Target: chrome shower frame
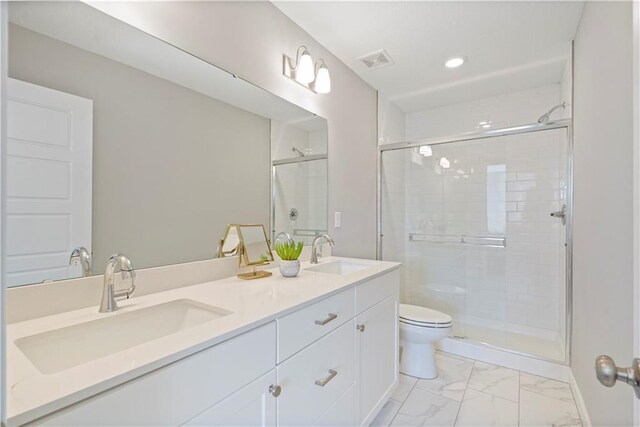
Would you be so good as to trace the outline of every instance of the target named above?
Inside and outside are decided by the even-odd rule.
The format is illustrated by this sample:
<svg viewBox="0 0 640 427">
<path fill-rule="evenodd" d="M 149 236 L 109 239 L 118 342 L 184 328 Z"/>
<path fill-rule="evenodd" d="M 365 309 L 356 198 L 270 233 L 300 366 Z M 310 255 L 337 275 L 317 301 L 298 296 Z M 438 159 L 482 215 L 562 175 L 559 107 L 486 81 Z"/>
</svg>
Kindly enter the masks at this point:
<svg viewBox="0 0 640 427">
<path fill-rule="evenodd" d="M 376 251 L 376 259 L 382 260 L 383 241 L 382 218 L 382 156 L 385 151 L 401 150 L 419 147 L 425 145 L 435 145 L 477 140 L 558 129 L 565 129 L 567 140 L 567 187 L 566 202 L 567 206 L 566 219 L 566 269 L 565 340 L 564 344 L 565 356 L 564 360 L 558 360 L 532 354 L 517 351 L 470 339 L 451 337 L 455 339 L 460 339 L 474 344 L 544 361 L 563 364 L 569 366 L 571 361 L 572 327 L 572 317 L 573 307 L 572 303 L 573 287 L 572 261 L 573 257 L 573 132 L 571 119 L 563 119 L 548 122 L 528 124 L 497 129 L 482 130 L 443 137 L 436 137 L 421 140 L 378 145 L 377 158 L 377 213 L 376 224 L 377 228 Z"/>
</svg>

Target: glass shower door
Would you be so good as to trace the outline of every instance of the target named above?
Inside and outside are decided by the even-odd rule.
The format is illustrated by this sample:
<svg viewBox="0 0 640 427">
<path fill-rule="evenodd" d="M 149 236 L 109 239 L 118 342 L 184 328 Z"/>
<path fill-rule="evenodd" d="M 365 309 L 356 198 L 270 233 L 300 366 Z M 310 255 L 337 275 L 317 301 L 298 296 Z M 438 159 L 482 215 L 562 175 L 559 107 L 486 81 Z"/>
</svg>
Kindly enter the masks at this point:
<svg viewBox="0 0 640 427">
<path fill-rule="evenodd" d="M 555 360 L 565 361 L 566 319 L 566 229 L 561 217 L 549 215 L 567 205 L 567 139 L 565 128 L 514 135 L 382 151 L 381 196 L 382 259 L 403 262 L 401 302 L 429 307 L 448 313 L 454 318 L 453 334 L 458 337 Z"/>
<path fill-rule="evenodd" d="M 278 233 L 283 232 L 289 233 L 295 241 L 302 241 L 306 245 L 311 244 L 316 236 L 327 232 L 327 158 L 320 159 L 280 164 L 274 164 L 273 168 L 272 221 L 272 242 Z"/>
</svg>

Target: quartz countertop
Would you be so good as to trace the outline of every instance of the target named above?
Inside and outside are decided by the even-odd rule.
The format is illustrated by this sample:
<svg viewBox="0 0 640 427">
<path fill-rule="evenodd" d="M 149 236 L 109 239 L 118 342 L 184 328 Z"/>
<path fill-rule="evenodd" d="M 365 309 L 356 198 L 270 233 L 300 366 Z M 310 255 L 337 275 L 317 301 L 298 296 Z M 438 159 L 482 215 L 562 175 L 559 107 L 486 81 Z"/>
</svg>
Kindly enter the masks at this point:
<svg viewBox="0 0 640 427">
<path fill-rule="evenodd" d="M 320 259 L 320 265 L 340 260 L 367 265 L 363 270 L 341 275 L 308 271 L 309 263 L 303 262 L 298 277 L 284 279 L 277 268 L 272 269 L 273 276 L 255 280 L 243 280 L 234 276 L 223 279 L 141 296 L 119 302 L 120 309 L 113 313 L 98 313 L 99 300 L 94 306 L 9 324 L 6 331 L 7 393 L 7 416 L 9 425 L 20 425 L 34 420 L 219 343 L 369 279 L 398 268 L 400 263 L 333 257 Z M 229 315 L 127 349 L 56 373 L 42 374 L 14 343 L 17 339 L 139 309 L 179 299 L 187 299 L 232 311 Z"/>
</svg>

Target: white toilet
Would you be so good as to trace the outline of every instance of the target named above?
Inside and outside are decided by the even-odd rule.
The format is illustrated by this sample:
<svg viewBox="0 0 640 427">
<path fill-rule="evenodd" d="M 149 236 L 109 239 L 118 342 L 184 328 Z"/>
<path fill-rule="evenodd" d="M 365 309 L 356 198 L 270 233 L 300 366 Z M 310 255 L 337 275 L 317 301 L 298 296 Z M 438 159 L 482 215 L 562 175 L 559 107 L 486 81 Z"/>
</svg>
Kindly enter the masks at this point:
<svg viewBox="0 0 640 427">
<path fill-rule="evenodd" d="M 400 340 L 401 349 L 400 372 L 407 375 L 420 378 L 433 379 L 438 376 L 435 359 L 434 343 L 450 335 L 452 327 L 452 317 L 446 314 L 426 307 L 404 304 L 400 304 L 399 310 Z"/>
</svg>

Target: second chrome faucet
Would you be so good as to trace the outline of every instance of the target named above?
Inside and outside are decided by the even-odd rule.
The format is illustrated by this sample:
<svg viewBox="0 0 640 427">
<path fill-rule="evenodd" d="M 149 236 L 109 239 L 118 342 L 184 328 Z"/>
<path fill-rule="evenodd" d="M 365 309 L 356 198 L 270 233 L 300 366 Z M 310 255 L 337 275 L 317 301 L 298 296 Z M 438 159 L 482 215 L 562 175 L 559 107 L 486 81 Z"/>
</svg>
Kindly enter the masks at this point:
<svg viewBox="0 0 640 427">
<path fill-rule="evenodd" d="M 309 261 L 313 264 L 318 264 L 318 260 L 320 256 L 318 252 L 318 248 L 320 247 L 320 243 L 323 239 L 327 241 L 333 248 L 334 244 L 334 241 L 329 235 L 325 233 L 314 238 L 312 245 L 311 260 Z M 321 255 L 321 249 L 320 252 Z"/>
<path fill-rule="evenodd" d="M 135 290 L 135 278 L 136 274 L 130 260 L 124 254 L 113 254 L 108 260 L 104 275 L 104 280 L 102 298 L 99 311 L 101 313 L 113 312 L 118 309 L 117 299 L 126 298 L 128 299 Z M 122 279 L 130 279 L 130 287 L 126 289 L 115 290 L 114 283 L 114 276 L 117 267 L 121 271 Z"/>
</svg>

